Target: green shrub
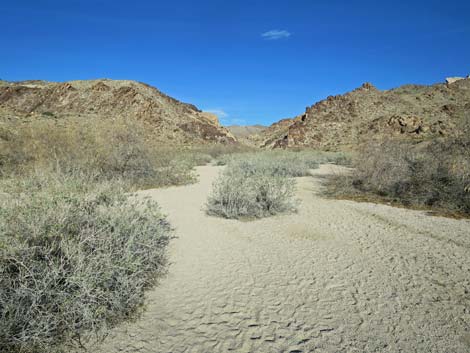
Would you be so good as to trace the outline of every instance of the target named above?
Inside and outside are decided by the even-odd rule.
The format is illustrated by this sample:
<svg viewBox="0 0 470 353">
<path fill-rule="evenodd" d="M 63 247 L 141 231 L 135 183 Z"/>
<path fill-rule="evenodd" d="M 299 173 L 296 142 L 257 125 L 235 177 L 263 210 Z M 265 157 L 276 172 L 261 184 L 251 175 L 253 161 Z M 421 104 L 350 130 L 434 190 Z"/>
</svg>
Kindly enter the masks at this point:
<svg viewBox="0 0 470 353">
<path fill-rule="evenodd" d="M 136 315 L 143 302 L 145 289 L 152 287 L 165 271 L 166 260 L 165 251 L 171 236 L 171 229 L 155 203 L 125 194 L 121 184 L 115 181 L 99 182 L 79 176 L 47 174 L 1 181 L 0 201 L 0 352 L 47 352 L 60 351 L 64 344 L 80 344 L 83 340 L 102 337 L 106 329 Z"/>
</svg>

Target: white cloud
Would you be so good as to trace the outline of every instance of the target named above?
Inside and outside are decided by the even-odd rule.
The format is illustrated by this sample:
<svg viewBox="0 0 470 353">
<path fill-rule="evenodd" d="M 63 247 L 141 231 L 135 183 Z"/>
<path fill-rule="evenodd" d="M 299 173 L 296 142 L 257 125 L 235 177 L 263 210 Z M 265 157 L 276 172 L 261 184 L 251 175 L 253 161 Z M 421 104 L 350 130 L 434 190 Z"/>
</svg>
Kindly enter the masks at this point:
<svg viewBox="0 0 470 353">
<path fill-rule="evenodd" d="M 218 118 L 225 118 L 229 116 L 223 109 L 217 108 L 213 108 L 215 109 L 204 109 L 204 111 L 210 113 L 214 114 L 218 116 Z"/>
<path fill-rule="evenodd" d="M 271 30 L 261 34 L 261 38 L 262 37 L 267 40 L 276 40 L 290 37 L 291 35 L 291 33 L 285 30 Z"/>
</svg>

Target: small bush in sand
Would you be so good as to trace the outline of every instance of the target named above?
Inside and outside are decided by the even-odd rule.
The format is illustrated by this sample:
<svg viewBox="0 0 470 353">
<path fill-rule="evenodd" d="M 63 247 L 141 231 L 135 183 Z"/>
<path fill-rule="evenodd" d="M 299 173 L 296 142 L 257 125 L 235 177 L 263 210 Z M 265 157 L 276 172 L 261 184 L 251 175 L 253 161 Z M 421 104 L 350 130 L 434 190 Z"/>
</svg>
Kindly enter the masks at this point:
<svg viewBox="0 0 470 353">
<path fill-rule="evenodd" d="M 344 154 L 304 150 L 298 151 L 273 150 L 254 153 L 238 153 L 219 156 L 216 163 L 220 165 L 228 165 L 224 171 L 214 183 L 212 193 L 208 200 L 206 213 L 227 218 L 240 218 L 263 217 L 295 209 L 295 204 L 293 200 L 295 189 L 295 181 L 291 178 L 309 175 L 311 169 L 318 168 L 320 163 L 331 163 L 346 159 Z"/>
<path fill-rule="evenodd" d="M 379 143 L 369 144 L 363 148 L 354 163 L 355 168 L 351 175 L 335 177 L 328 182 L 329 190 L 333 195 L 351 197 L 375 198 L 411 206 L 420 206 L 431 207 L 447 211 L 470 214 L 470 139 L 454 139 L 421 143 L 416 145 L 405 142 L 391 140 Z"/>
<path fill-rule="evenodd" d="M 289 178 L 288 172 L 270 161 L 253 159 L 248 161 L 231 162 L 214 183 L 212 193 L 208 199 L 207 208 L 207 214 L 230 218 L 240 218 L 263 217 L 291 210 L 295 207 L 293 199 L 295 190 L 295 181 Z"/>
<path fill-rule="evenodd" d="M 152 286 L 165 271 L 166 258 L 165 251 L 171 236 L 171 229 L 155 203 L 141 200 L 125 194 L 121 185 L 116 181 L 105 181 L 99 182 L 79 176 L 45 174 L 19 179 L 10 179 L 1 181 L 0 208 L 0 352 L 49 352 L 60 351 L 64 344 L 73 343 L 78 344 L 85 339 L 102 337 L 106 329 L 135 315 L 143 302 L 144 290 Z"/>
</svg>

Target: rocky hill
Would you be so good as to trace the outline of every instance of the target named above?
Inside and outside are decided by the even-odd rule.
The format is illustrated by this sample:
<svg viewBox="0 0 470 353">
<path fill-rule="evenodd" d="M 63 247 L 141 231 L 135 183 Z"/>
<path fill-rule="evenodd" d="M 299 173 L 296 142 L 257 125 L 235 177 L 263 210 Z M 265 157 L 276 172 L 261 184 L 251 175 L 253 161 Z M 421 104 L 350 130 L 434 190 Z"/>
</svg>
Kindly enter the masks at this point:
<svg viewBox="0 0 470 353">
<path fill-rule="evenodd" d="M 352 149 L 366 141 L 392 137 L 417 140 L 424 140 L 439 137 L 452 137 L 470 133 L 470 79 L 461 79 L 451 83 L 428 86 L 414 85 L 406 85 L 395 89 L 382 91 L 367 83 L 351 92 L 341 95 L 331 96 L 307 108 L 304 114 L 291 119 L 284 119 L 272 125 L 260 133 L 249 138 L 257 145 L 266 148 L 286 147 L 310 147 L 324 149 Z"/>
<path fill-rule="evenodd" d="M 0 119 L 20 119 L 24 120 L 46 118 L 66 119 L 68 117 L 82 117 L 104 119 L 120 116 L 129 119 L 138 119 L 145 123 L 155 140 L 163 143 L 186 144 L 223 143 L 233 143 L 237 140 L 229 131 L 220 125 L 217 116 L 201 111 L 192 105 L 183 103 L 162 93 L 155 88 L 143 83 L 133 81 L 100 79 L 99 80 L 73 81 L 60 83 L 41 81 L 32 81 L 12 82 L 0 81 Z"/>
</svg>

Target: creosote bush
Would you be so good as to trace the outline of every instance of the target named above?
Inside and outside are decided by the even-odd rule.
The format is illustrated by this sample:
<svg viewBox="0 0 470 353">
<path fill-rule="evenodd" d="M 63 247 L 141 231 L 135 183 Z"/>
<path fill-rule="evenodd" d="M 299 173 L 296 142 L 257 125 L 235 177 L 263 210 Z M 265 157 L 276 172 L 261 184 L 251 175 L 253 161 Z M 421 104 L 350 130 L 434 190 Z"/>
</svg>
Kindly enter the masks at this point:
<svg viewBox="0 0 470 353">
<path fill-rule="evenodd" d="M 466 139 L 440 140 L 414 145 L 408 142 L 392 140 L 371 144 L 364 146 L 354 164 L 355 169 L 351 175 L 345 176 L 338 176 L 329 181 L 329 189 L 332 194 L 339 196 L 364 197 L 368 196 L 399 203 L 408 206 L 426 206 L 446 211 L 470 214 L 470 140 Z"/>
<path fill-rule="evenodd" d="M 0 352 L 48 352 L 63 351 L 65 344 L 79 344 L 89 338 L 99 339 L 109 327 L 136 315 L 143 302 L 145 289 L 152 287 L 165 271 L 166 260 L 165 251 L 171 237 L 171 228 L 155 203 L 125 194 L 122 184 L 116 180 L 99 182 L 85 175 L 53 174 L 48 173 L 17 179 L 6 179 L 1 182 L 0 206 Z"/>
</svg>

